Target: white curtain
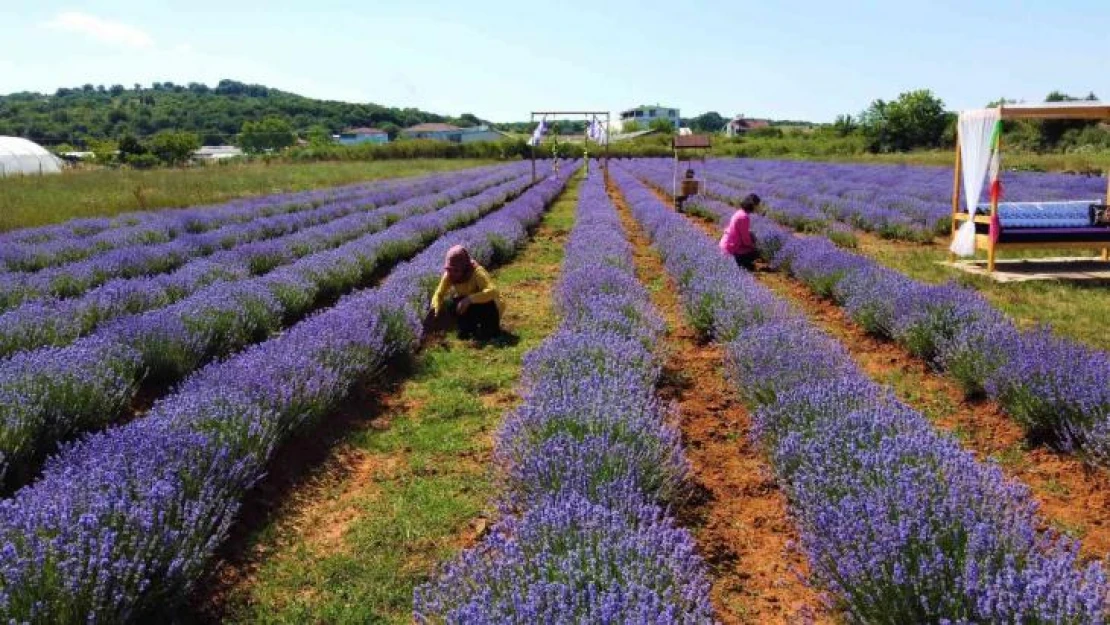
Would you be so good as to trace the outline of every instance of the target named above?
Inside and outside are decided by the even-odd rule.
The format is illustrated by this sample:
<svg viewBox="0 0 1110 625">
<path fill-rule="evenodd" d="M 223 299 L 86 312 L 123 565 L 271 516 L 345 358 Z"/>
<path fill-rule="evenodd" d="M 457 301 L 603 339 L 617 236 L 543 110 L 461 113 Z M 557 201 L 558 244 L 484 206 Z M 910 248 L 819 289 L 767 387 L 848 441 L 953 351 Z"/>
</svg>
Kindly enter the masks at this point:
<svg viewBox="0 0 1110 625">
<path fill-rule="evenodd" d="M 951 251 L 961 256 L 973 256 L 975 252 L 975 229 L 974 218 L 991 160 L 992 140 L 993 131 L 1000 119 L 1001 113 L 997 107 L 963 112 L 959 115 L 958 128 L 963 175 L 963 185 L 965 193 L 965 201 L 968 208 L 969 218 L 960 228 L 950 247 Z"/>
</svg>

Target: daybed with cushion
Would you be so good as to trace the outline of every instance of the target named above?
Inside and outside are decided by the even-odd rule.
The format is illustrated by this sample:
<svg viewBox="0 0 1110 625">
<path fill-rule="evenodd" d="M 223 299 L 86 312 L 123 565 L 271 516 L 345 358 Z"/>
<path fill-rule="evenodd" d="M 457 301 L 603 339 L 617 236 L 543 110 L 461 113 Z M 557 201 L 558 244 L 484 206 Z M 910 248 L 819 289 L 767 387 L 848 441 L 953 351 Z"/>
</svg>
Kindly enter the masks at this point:
<svg viewBox="0 0 1110 625">
<path fill-rule="evenodd" d="M 1110 226 L 1106 221 L 1106 205 L 1110 203 L 1110 180 L 1105 198 L 1069 201 L 1033 202 L 1000 202 L 1002 190 L 999 174 L 1001 123 L 1002 119 L 1110 119 L 1110 105 L 1097 102 L 1065 102 L 1028 105 L 1004 105 L 994 109 L 964 112 L 960 115 L 952 206 L 952 254 L 971 255 L 977 250 L 987 251 L 988 271 L 994 270 L 997 253 L 1004 249 L 1088 249 L 1100 251 L 1101 259 L 1110 261 Z M 972 218 L 961 206 L 961 190 L 966 188 L 967 196 L 976 198 L 988 173 L 992 175 L 989 186 L 991 201 L 986 203 L 975 202 L 976 213 Z M 965 246 L 960 245 L 960 229 L 971 218 L 975 229 L 962 233 L 974 237 L 974 248 L 969 237 L 964 239 Z"/>
</svg>

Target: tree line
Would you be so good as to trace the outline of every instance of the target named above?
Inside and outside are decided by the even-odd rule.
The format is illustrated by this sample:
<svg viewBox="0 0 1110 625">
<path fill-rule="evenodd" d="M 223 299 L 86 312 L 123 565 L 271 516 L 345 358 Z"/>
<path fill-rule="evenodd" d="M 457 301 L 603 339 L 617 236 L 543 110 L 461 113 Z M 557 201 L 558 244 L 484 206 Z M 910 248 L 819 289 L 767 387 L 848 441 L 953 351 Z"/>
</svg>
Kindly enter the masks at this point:
<svg viewBox="0 0 1110 625">
<path fill-rule="evenodd" d="M 322 148 L 331 144 L 331 136 L 345 128 L 367 126 L 384 130 L 395 140 L 403 127 L 429 122 L 447 122 L 464 128 L 489 123 L 468 112 L 454 118 L 410 108 L 318 100 L 266 87 L 223 79 L 214 88 L 201 83 L 155 82 L 149 86 L 95 85 L 58 89 L 54 94 L 18 93 L 0 97 L 0 134 L 25 137 L 56 150 L 89 150 L 103 156 L 103 160 L 134 165 L 177 164 L 187 160 L 199 146 L 233 144 L 254 153 L 278 151 L 298 143 Z M 830 124 L 772 121 L 770 127 L 751 130 L 732 147 L 737 154 L 745 154 L 744 142 L 782 140 L 793 152 L 799 144 L 820 143 L 822 152 L 859 151 L 882 153 L 949 147 L 955 143 L 956 114 L 946 110 L 945 103 L 928 89 L 905 92 L 892 100 L 876 99 L 861 113 L 840 115 Z M 1014 149 L 1037 152 L 1097 150 L 1110 149 L 1110 131 L 1096 123 L 1081 121 L 1032 121 L 1007 122 L 1004 126 L 1006 144 Z M 714 110 L 681 121 L 696 132 L 719 133 L 729 120 Z M 583 120 L 559 120 L 549 126 L 549 135 L 582 134 L 587 129 Z M 496 125 L 503 130 L 527 136 L 535 126 L 528 121 Z M 1045 101 L 1066 101 L 1080 98 L 1054 90 Z M 667 120 L 655 120 L 651 128 L 669 133 L 675 131 Z M 645 128 L 633 123 L 622 129 L 626 132 Z M 1095 100 L 1093 92 L 1082 99 Z"/>
</svg>

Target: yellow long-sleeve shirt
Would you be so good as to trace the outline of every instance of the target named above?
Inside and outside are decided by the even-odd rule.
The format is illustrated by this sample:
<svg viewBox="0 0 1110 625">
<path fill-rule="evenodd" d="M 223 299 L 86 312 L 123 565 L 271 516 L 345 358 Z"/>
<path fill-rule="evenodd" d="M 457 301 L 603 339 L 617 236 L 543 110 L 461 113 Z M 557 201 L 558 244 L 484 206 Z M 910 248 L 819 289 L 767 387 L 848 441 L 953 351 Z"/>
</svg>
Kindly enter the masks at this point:
<svg viewBox="0 0 1110 625">
<path fill-rule="evenodd" d="M 484 268 L 477 264 L 471 275 L 466 281 L 459 283 L 452 283 L 445 272 L 440 281 L 433 296 L 432 303 L 434 311 L 438 316 L 449 297 L 469 297 L 472 304 L 482 304 L 494 301 L 500 315 L 504 313 L 504 305 L 499 292 Z"/>
</svg>

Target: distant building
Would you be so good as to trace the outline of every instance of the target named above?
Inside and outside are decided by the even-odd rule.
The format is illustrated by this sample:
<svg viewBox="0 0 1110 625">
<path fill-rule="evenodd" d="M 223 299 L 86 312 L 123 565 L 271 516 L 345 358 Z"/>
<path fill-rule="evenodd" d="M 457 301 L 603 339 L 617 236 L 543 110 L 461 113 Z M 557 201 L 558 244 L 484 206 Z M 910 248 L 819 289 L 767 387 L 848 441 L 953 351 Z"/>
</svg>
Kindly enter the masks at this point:
<svg viewBox="0 0 1110 625">
<path fill-rule="evenodd" d="M 388 143 L 389 139 L 387 132 L 380 129 L 365 127 L 353 128 L 342 131 L 337 137 L 337 142 L 342 145 L 356 145 L 364 143 L 383 144 Z"/>
<path fill-rule="evenodd" d="M 635 121 L 647 128 L 653 121 L 661 119 L 669 121 L 675 130 L 680 127 L 680 114 L 679 109 L 664 107 L 658 104 L 653 106 L 641 106 L 623 111 L 620 114 L 621 123 Z"/>
<path fill-rule="evenodd" d="M 767 120 L 745 118 L 743 113 L 735 117 L 725 125 L 724 131 L 727 136 L 732 137 L 742 135 L 752 130 L 770 127 L 770 122 Z"/>
<path fill-rule="evenodd" d="M 241 157 L 245 154 L 239 147 L 223 145 L 225 146 L 203 146 L 199 149 L 193 152 L 192 159 L 198 161 L 218 161 L 233 158 Z"/>
<path fill-rule="evenodd" d="M 401 131 L 404 136 L 415 139 L 427 139 L 448 141 L 461 143 L 461 128 L 451 124 L 441 123 L 421 123 L 405 129 Z"/>
<path fill-rule="evenodd" d="M 485 125 L 467 128 L 461 128 L 450 124 L 440 123 L 423 123 L 402 130 L 402 135 L 409 138 L 438 140 L 456 143 L 471 143 L 487 141 L 499 141 L 509 136 L 505 133 Z"/>
<path fill-rule="evenodd" d="M 484 142 L 499 141 L 508 137 L 508 134 L 498 130 L 483 125 L 469 128 L 464 128 L 460 130 L 460 143 L 466 143 Z"/>
</svg>

